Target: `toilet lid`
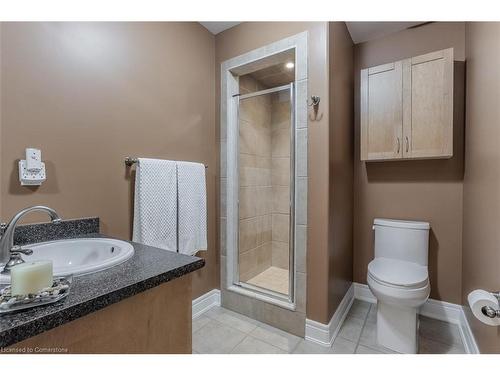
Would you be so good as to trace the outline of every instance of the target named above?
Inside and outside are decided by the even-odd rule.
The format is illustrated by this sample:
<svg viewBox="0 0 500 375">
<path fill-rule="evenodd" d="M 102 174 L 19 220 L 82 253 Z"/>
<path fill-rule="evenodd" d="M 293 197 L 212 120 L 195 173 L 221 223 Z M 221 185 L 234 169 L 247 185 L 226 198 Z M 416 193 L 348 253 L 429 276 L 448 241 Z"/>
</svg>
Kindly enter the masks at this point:
<svg viewBox="0 0 500 375">
<path fill-rule="evenodd" d="M 381 282 L 384 283 L 402 287 L 417 287 L 424 286 L 428 281 L 428 272 L 427 267 L 415 263 L 386 258 L 376 258 L 369 263 L 368 267 L 368 271 L 371 276 Z"/>
</svg>

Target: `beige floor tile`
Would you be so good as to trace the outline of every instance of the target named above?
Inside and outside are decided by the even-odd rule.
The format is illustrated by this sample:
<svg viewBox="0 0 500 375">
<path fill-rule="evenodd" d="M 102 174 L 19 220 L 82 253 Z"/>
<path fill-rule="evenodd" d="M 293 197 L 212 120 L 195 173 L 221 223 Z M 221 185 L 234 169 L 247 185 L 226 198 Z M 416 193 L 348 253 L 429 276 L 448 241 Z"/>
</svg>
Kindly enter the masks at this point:
<svg viewBox="0 0 500 375">
<path fill-rule="evenodd" d="M 206 315 L 202 315 L 192 320 L 192 332 L 196 332 L 197 330 L 201 328 L 209 322 L 211 320 Z"/>
<path fill-rule="evenodd" d="M 423 316 L 420 316 L 419 323 L 419 331 L 420 337 L 423 337 L 449 345 L 454 346 L 463 347 L 459 329 L 457 325 L 452 324 Z"/>
<path fill-rule="evenodd" d="M 419 351 L 418 349 L 419 354 L 465 354 L 464 350 L 463 345 L 460 347 L 447 344 L 420 336 L 419 339 Z"/>
<path fill-rule="evenodd" d="M 193 321 L 193 354 L 220 353 L 247 353 L 258 354 L 263 353 L 330 354 L 353 354 L 394 354 L 390 350 L 378 344 L 376 338 L 376 304 L 371 304 L 355 302 L 342 326 L 338 336 L 331 347 L 325 347 L 303 339 L 221 307 L 214 307 Z M 419 341 L 419 354 L 461 354 L 465 352 L 457 326 L 448 323 L 425 317 L 421 317 Z"/>
<path fill-rule="evenodd" d="M 230 353 L 245 337 L 244 333 L 235 329 L 215 321 L 211 320 L 193 334 L 192 347 L 196 352 L 204 354 L 223 354 Z"/>
<path fill-rule="evenodd" d="M 360 337 L 364 322 L 364 320 L 348 316 L 343 323 L 339 333 L 339 336 L 350 341 L 357 342 Z"/>
<path fill-rule="evenodd" d="M 366 322 L 363 328 L 360 338 L 359 343 L 362 345 L 378 351 L 383 352 L 394 354 L 396 353 L 389 349 L 383 346 L 378 344 L 377 339 L 377 328 L 376 323 Z"/>
<path fill-rule="evenodd" d="M 332 354 L 332 348 L 330 347 L 324 346 L 302 339 L 292 353 L 295 354 Z"/>
<path fill-rule="evenodd" d="M 235 316 L 230 314 L 224 313 L 219 315 L 215 318 L 218 322 L 224 324 L 240 331 L 244 333 L 248 333 L 255 329 L 257 325 L 251 322 Z"/>
<path fill-rule="evenodd" d="M 358 347 L 356 350 L 356 354 L 384 354 L 384 353 L 375 349 L 361 345 L 358 345 Z"/>
<path fill-rule="evenodd" d="M 348 316 L 364 320 L 367 316 L 370 309 L 371 304 L 367 302 L 355 299 L 348 313 Z"/>
<path fill-rule="evenodd" d="M 232 352 L 234 354 L 287 354 L 284 350 L 278 348 L 263 341 L 250 336 L 246 336 L 244 340 L 235 347 Z"/>
<path fill-rule="evenodd" d="M 334 342 L 332 346 L 332 353 L 337 354 L 354 354 L 356 347 L 356 343 L 348 340 L 341 337 L 337 337 Z"/>
<path fill-rule="evenodd" d="M 377 320 L 377 304 L 375 303 L 376 304 L 371 304 L 370 309 L 368 313 L 366 321 L 372 323 L 376 324 Z"/>
<path fill-rule="evenodd" d="M 289 353 L 292 352 L 301 340 L 301 338 L 265 324 L 261 324 L 256 329 L 249 333 L 249 335 L 260 340 L 264 341 L 285 351 Z"/>
</svg>

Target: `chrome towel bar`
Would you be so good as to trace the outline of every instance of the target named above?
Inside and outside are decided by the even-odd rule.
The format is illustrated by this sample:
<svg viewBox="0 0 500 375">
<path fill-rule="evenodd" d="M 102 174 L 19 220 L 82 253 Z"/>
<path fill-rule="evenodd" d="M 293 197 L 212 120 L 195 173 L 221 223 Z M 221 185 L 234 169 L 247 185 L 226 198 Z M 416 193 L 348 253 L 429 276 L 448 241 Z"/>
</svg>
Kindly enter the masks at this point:
<svg viewBox="0 0 500 375">
<path fill-rule="evenodd" d="M 132 166 L 138 162 L 138 158 L 131 157 L 127 156 L 124 160 L 125 164 L 127 167 L 131 167 Z M 206 166 L 205 164 L 205 168 L 208 168 L 207 164 Z"/>
</svg>

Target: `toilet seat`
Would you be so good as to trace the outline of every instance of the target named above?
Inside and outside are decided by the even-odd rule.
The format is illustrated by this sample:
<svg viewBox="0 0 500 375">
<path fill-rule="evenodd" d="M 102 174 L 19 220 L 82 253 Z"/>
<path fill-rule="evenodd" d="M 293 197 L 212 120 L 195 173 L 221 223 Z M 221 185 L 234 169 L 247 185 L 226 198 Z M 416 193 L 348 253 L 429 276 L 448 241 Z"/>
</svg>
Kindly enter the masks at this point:
<svg viewBox="0 0 500 375">
<path fill-rule="evenodd" d="M 406 289 L 419 289 L 427 286 L 429 282 L 428 277 L 428 272 L 427 267 L 416 263 L 409 262 L 393 259 L 379 257 L 371 261 L 368 266 L 368 275 L 375 281 L 380 284 L 388 287 Z"/>
<path fill-rule="evenodd" d="M 428 275 L 427 267 L 418 264 L 394 259 L 379 257 L 371 261 L 368 266 L 367 282 L 372 292 L 379 301 L 398 306 L 415 307 L 422 305 L 427 299 L 430 293 L 430 285 Z"/>
</svg>

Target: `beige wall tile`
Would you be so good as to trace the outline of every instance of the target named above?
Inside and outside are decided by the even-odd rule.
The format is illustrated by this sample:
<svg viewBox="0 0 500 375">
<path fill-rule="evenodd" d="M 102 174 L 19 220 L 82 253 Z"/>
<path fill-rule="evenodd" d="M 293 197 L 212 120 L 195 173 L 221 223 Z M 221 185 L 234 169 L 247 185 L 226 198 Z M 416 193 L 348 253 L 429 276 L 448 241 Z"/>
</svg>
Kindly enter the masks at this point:
<svg viewBox="0 0 500 375">
<path fill-rule="evenodd" d="M 257 168 L 256 171 L 256 184 L 259 186 L 271 186 L 272 179 L 271 178 L 271 169 L 269 168 Z"/>
<path fill-rule="evenodd" d="M 251 155 L 255 155 L 256 141 L 256 136 L 254 127 L 250 123 L 246 121 L 240 120 L 239 127 L 239 149 L 240 153 L 250 154 Z"/>
<path fill-rule="evenodd" d="M 296 300 L 295 298 L 296 307 L 297 311 L 306 313 L 306 286 L 307 278 L 305 273 L 300 272 L 296 272 L 296 295 L 295 293 Z"/>
<path fill-rule="evenodd" d="M 301 225 L 297 225 L 296 227 L 295 240 L 296 238 L 295 247 L 295 258 L 296 268 L 298 272 L 306 273 L 307 266 L 306 255 L 307 230 L 307 226 Z"/>
<path fill-rule="evenodd" d="M 264 215 L 262 218 L 262 227 L 261 231 L 262 235 L 262 242 L 268 242 L 272 241 L 272 218 L 271 214 L 267 214 L 269 215 Z"/>
<path fill-rule="evenodd" d="M 281 214 L 272 214 L 272 240 L 274 241 L 289 242 L 289 215 Z"/>
<path fill-rule="evenodd" d="M 271 155 L 271 151 L 272 141 L 271 143 L 272 134 L 270 130 L 266 129 L 257 129 L 255 130 L 256 136 L 256 154 L 263 157 L 270 157 Z"/>
<path fill-rule="evenodd" d="M 272 241 L 272 266 L 278 267 L 284 269 L 289 269 L 289 244 L 284 242 Z"/>
<path fill-rule="evenodd" d="M 272 130 L 283 129 L 290 129 L 291 123 L 290 101 L 283 102 L 274 101 L 272 107 L 271 128 Z"/>
<path fill-rule="evenodd" d="M 258 246 L 257 235 L 258 218 L 253 217 L 246 219 L 240 220 L 239 225 L 239 252 L 242 253 L 252 249 Z"/>
<path fill-rule="evenodd" d="M 279 185 L 284 186 L 290 186 L 290 168 L 291 170 L 290 161 L 290 157 L 285 157 L 279 158 L 273 157 L 272 160 L 272 170 L 271 168 L 272 182 L 271 180 L 273 186 Z"/>
<path fill-rule="evenodd" d="M 264 157 L 260 156 L 257 156 L 256 159 L 256 165 L 258 168 L 267 169 L 271 169 L 272 165 L 271 158 L 271 156 L 269 155 Z"/>
<path fill-rule="evenodd" d="M 307 80 L 298 81 L 296 84 L 297 100 L 296 104 L 296 108 L 297 128 L 308 128 L 308 107 L 305 101 L 308 97 L 307 89 L 308 85 L 308 81 Z M 300 97 L 304 99 L 304 101 L 299 101 Z"/>
<path fill-rule="evenodd" d="M 253 249 L 242 253 L 239 256 L 239 263 L 240 281 L 246 281 L 250 278 L 254 277 L 257 273 L 257 258 L 256 251 L 257 250 Z"/>
<path fill-rule="evenodd" d="M 256 216 L 256 187 L 240 187 L 239 192 L 239 215 L 240 219 L 246 218 L 250 218 Z"/>
<path fill-rule="evenodd" d="M 272 131 L 272 140 L 271 144 L 272 150 L 272 157 L 290 157 L 290 129 L 279 129 Z"/>
<path fill-rule="evenodd" d="M 296 151 L 297 176 L 304 177 L 302 176 L 307 176 L 307 128 L 303 129 L 298 129 L 296 132 L 296 148 L 295 153 Z"/>
<path fill-rule="evenodd" d="M 288 186 L 272 186 L 272 203 L 273 213 L 277 213 L 290 214 L 290 190 Z"/>
<path fill-rule="evenodd" d="M 257 215 L 264 215 L 272 213 L 272 186 L 260 186 L 256 188 L 256 193 L 254 201 L 254 205 Z"/>
<path fill-rule="evenodd" d="M 256 155 L 246 154 L 240 153 L 239 158 L 239 183 L 240 187 L 256 186 L 257 175 L 256 160 Z"/>
<path fill-rule="evenodd" d="M 256 249 L 257 263 L 257 268 L 258 272 L 256 274 L 263 272 L 265 270 L 271 266 L 272 262 L 272 246 L 271 242 L 266 242 L 268 243 L 263 244 Z"/>
<path fill-rule="evenodd" d="M 257 242 L 256 246 L 259 246 L 263 244 L 272 240 L 272 223 L 271 216 L 269 213 L 268 215 L 258 216 L 256 219 L 256 236 Z"/>
<path fill-rule="evenodd" d="M 307 224 L 307 190 L 308 192 L 307 185 L 308 180 L 306 176 L 297 178 L 296 195 L 296 202 L 295 206 L 296 216 L 296 224 L 308 225 Z"/>
<path fill-rule="evenodd" d="M 226 255 L 226 218 L 222 217 L 220 219 L 220 251 L 221 255 Z"/>
</svg>

